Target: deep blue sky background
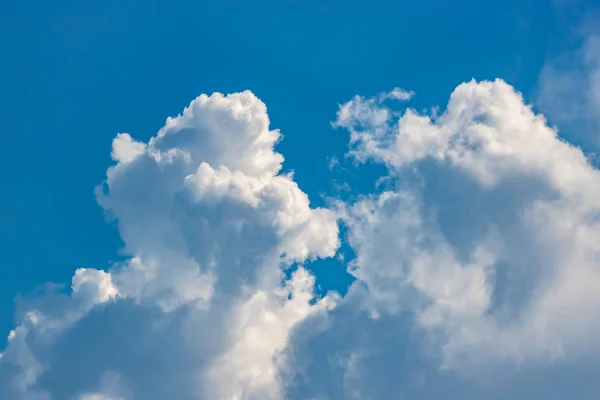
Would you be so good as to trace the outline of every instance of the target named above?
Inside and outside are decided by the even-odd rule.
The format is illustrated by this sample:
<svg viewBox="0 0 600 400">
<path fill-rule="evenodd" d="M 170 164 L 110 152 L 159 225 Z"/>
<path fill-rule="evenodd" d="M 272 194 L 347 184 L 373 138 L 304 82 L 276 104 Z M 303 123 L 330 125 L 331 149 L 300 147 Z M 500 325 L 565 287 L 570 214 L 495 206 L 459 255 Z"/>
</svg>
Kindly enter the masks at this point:
<svg viewBox="0 0 600 400">
<path fill-rule="evenodd" d="M 93 194 L 94 186 L 102 181 L 110 160 L 111 141 L 117 132 L 129 132 L 137 140 L 146 140 L 161 127 L 166 117 L 178 114 L 196 95 L 218 91 L 226 93 L 250 89 L 267 104 L 273 127 L 280 128 L 286 137 L 278 148 L 286 157 L 285 168 L 295 170 L 297 182 L 316 204 L 322 204 L 320 193 L 335 194 L 332 184 L 335 173 L 327 169 L 328 156 L 343 156 L 348 137 L 329 127 L 339 104 L 357 93 L 369 95 L 398 86 L 418 92 L 413 104 L 417 108 L 445 104 L 449 92 L 463 80 L 503 78 L 529 96 L 545 61 L 574 46 L 578 39 L 577 23 L 591 2 L 578 1 L 574 7 L 558 7 L 550 1 L 534 0 L 481 1 L 477 0 L 364 1 L 318 0 L 296 1 L 189 1 L 181 2 L 141 0 L 65 1 L 4 1 L 0 6 L 0 114 L 2 118 L 0 170 L 0 341 L 11 330 L 15 296 L 47 281 L 67 283 L 77 267 L 105 268 L 119 258 L 120 241 L 114 226 L 106 222 Z M 343 267 L 331 264 L 318 276 L 325 287 L 344 287 Z M 361 191 L 360 175 L 354 179 L 355 190 Z"/>
</svg>

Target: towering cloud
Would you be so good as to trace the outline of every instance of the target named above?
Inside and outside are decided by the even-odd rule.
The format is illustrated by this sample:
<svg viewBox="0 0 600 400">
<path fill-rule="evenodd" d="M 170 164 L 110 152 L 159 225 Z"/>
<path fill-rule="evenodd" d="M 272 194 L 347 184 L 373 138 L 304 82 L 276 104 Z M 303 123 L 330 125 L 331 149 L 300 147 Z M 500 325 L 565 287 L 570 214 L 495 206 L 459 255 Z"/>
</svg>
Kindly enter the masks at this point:
<svg viewBox="0 0 600 400">
<path fill-rule="evenodd" d="M 277 356 L 286 346 L 291 329 L 300 322 L 333 306 L 334 297 L 315 299 L 313 292 L 314 278 L 299 265 L 307 260 L 334 255 L 339 243 L 335 215 L 326 209 L 311 209 L 307 195 L 298 188 L 291 175 L 280 174 L 283 157 L 273 149 L 281 135 L 270 127 L 265 105 L 250 92 L 227 95 L 198 96 L 177 118 L 168 118 L 165 126 L 147 143 L 138 143 L 128 134 L 118 134 L 114 141 L 112 155 L 117 164 L 108 169 L 106 183 L 98 189 L 98 202 L 116 222 L 130 259 L 106 271 L 80 269 L 74 274 L 71 294 L 48 293 L 28 306 L 20 325 L 12 332 L 1 362 L 3 398 L 103 399 L 124 398 L 156 398 L 273 399 L 283 397 L 279 379 L 285 368 L 285 359 Z"/>
</svg>

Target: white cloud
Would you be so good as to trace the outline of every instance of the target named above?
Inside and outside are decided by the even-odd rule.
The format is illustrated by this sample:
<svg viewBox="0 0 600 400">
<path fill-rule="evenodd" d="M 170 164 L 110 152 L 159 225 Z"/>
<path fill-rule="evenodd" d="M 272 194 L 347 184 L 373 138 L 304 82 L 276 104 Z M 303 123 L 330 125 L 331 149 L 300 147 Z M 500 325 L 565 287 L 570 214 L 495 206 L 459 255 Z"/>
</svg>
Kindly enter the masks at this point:
<svg viewBox="0 0 600 400">
<path fill-rule="evenodd" d="M 369 135 L 376 137 L 381 137 L 385 135 L 388 127 L 388 123 L 394 116 L 391 110 L 383 104 L 385 100 L 392 99 L 405 101 L 409 100 L 414 96 L 414 92 L 410 92 L 400 88 L 396 88 L 389 92 L 380 93 L 377 97 L 367 98 L 357 95 L 350 101 L 339 106 L 336 120 L 332 125 L 337 128 L 343 128 L 348 129 L 351 134 L 350 143 L 352 145 L 360 143 L 371 151 L 377 150 L 368 147 L 372 144 L 365 140 L 363 133 L 366 129 Z M 362 162 L 366 161 L 359 152 L 350 151 L 351 153 L 358 161 Z"/>
<path fill-rule="evenodd" d="M 230 349 L 213 365 L 206 378 L 211 381 L 224 382 L 208 397 L 213 398 L 241 399 L 246 398 L 252 393 L 260 399 L 284 398 L 281 385 L 273 384 L 280 379 L 279 375 L 285 368 L 283 351 L 286 347 L 291 329 L 297 324 L 314 314 L 325 311 L 334 306 L 335 297 L 327 297 L 319 300 L 314 304 L 310 303 L 314 296 L 313 291 L 314 279 L 305 269 L 298 269 L 286 283 L 285 287 L 274 294 L 260 291 L 255 293 L 246 301 L 237 306 L 230 330 Z"/>
<path fill-rule="evenodd" d="M 112 145 L 113 149 L 111 154 L 112 160 L 125 163 L 134 160 L 137 156 L 141 155 L 145 152 L 146 148 L 146 144 L 134 141 L 130 135 L 126 133 L 119 133 L 113 141 Z"/>
<path fill-rule="evenodd" d="M 334 202 L 331 209 L 311 208 L 309 199 L 289 174 L 281 173 L 283 157 L 273 150 L 281 135 L 270 127 L 265 105 L 250 92 L 197 97 L 179 116 L 167 119 L 165 126 L 147 143 L 136 142 L 129 134 L 118 134 L 113 143 L 114 166 L 108 169 L 106 182 L 97 190 L 98 202 L 117 223 L 128 259 L 104 271 L 84 267 L 74 273 L 68 294 L 54 286 L 20 300 L 17 327 L 10 333 L 9 344 L 0 359 L 0 398 L 33 400 L 229 399 L 279 399 L 598 398 L 600 279 L 597 262 L 600 251 L 600 175 L 580 150 L 563 141 L 511 86 L 499 81 L 464 83 L 455 89 L 444 112 L 424 114 L 411 109 L 399 112 L 391 100 L 409 100 L 413 94 L 399 89 L 370 98 L 358 96 L 340 107 L 335 126 L 350 131 L 350 155 L 360 162 L 376 161 L 388 169 L 381 192 L 361 195 L 350 203 Z M 347 244 L 353 252 L 339 253 L 356 279 L 343 298 L 334 293 L 315 296 L 315 277 L 300 264 L 318 258 L 334 256 L 339 246 L 337 218 L 345 223 Z"/>
<path fill-rule="evenodd" d="M 100 270 L 79 268 L 75 273 L 72 280 L 72 295 L 74 298 L 84 295 L 94 304 L 104 303 L 110 299 L 115 298 L 118 294 L 117 288 L 113 285 L 112 278 L 110 274 Z"/>
<path fill-rule="evenodd" d="M 117 164 L 108 170 L 105 185 L 98 188 L 98 200 L 109 216 L 116 220 L 129 259 L 107 271 L 79 268 L 73 278 L 71 295 L 45 293 L 38 303 L 27 304 L 21 324 L 13 333 L 0 364 L 2 379 L 8 382 L 0 398 L 28 399 L 39 393 L 49 399 L 79 398 L 84 399 L 178 398 L 249 399 L 282 399 L 281 374 L 288 373 L 279 354 L 285 349 L 290 332 L 300 321 L 327 309 L 334 298 L 315 299 L 312 276 L 301 267 L 287 279 L 284 270 L 309 259 L 334 256 L 338 245 L 336 216 L 329 210 L 310 208 L 308 196 L 299 189 L 291 175 L 279 174 L 283 157 L 273 150 L 281 135 L 270 127 L 265 105 L 250 92 L 227 95 L 198 96 L 179 117 L 167 119 L 165 126 L 147 143 L 138 143 L 127 134 L 118 134 L 114 141 L 112 155 Z M 117 374 L 124 392 L 108 382 L 98 383 L 108 372 Z M 64 353 L 72 354 L 68 361 Z"/>
<path fill-rule="evenodd" d="M 410 100 L 415 94 L 413 91 L 408 91 L 401 88 L 394 88 L 392 91 L 385 93 L 380 94 L 379 97 L 380 100 L 393 99 L 393 100 L 406 101 Z"/>
<path fill-rule="evenodd" d="M 372 159 L 385 164 L 396 181 L 394 189 L 359 201 L 345 210 L 344 218 L 349 227 L 349 241 L 356 253 L 352 274 L 367 285 L 379 308 L 392 312 L 415 310 L 421 327 L 431 332 L 442 347 L 447 366 L 459 368 L 508 360 L 519 362 L 534 362 L 564 357 L 579 357 L 600 350 L 597 335 L 600 299 L 600 273 L 597 268 L 600 232 L 597 216 L 600 212 L 600 172 L 591 165 L 580 150 L 561 140 L 554 129 L 547 126 L 543 117 L 535 114 L 514 89 L 502 81 L 470 82 L 459 86 L 452 94 L 445 112 L 437 118 L 407 110 L 397 120 L 373 119 L 373 115 L 393 115 L 392 111 L 366 98 L 357 109 L 355 99 L 340 107 L 337 124 L 351 131 L 351 154 L 361 161 Z"/>
</svg>

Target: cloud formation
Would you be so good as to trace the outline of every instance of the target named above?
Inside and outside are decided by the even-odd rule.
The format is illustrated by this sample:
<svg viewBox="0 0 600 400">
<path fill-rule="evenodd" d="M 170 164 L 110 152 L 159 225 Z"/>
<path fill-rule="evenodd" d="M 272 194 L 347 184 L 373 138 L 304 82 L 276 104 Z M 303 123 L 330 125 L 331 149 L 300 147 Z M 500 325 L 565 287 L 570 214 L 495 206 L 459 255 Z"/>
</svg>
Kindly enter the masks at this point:
<svg viewBox="0 0 600 400">
<path fill-rule="evenodd" d="M 330 210 L 310 208 L 308 196 L 299 189 L 291 175 L 280 174 L 283 157 L 273 149 L 281 135 L 270 127 L 265 105 L 250 92 L 227 95 L 198 96 L 177 118 L 169 118 L 163 128 L 147 143 L 138 143 L 128 134 L 118 134 L 114 141 L 112 155 L 117 164 L 108 169 L 106 183 L 98 189 L 98 200 L 110 217 L 116 220 L 129 260 L 106 271 L 80 269 L 74 274 L 71 294 L 45 293 L 39 303 L 29 304 L 20 324 L 10 335 L 10 344 L 2 356 L 3 398 L 94 399 L 139 398 L 219 398 L 223 399 L 282 398 L 279 371 L 284 369 L 286 360 L 275 357 L 286 345 L 290 330 L 304 319 L 327 310 L 335 302 L 334 296 L 316 299 L 313 292 L 314 278 L 300 264 L 313 258 L 334 256 L 339 243 L 336 217 Z M 65 353 L 78 352 L 74 359 L 65 358 Z"/>
<path fill-rule="evenodd" d="M 98 202 L 117 223 L 128 259 L 105 271 L 81 268 L 74 273 L 70 290 L 50 285 L 20 301 L 18 323 L 0 360 L 0 397 L 11 399 L 77 400 L 184 399 L 267 399 L 499 398 L 597 398 L 599 371 L 600 239 L 600 173 L 579 149 L 562 140 L 508 83 L 498 81 L 461 83 L 453 92 L 444 111 L 424 113 L 404 106 L 415 94 L 398 88 L 371 98 L 357 96 L 340 106 L 334 126 L 350 132 L 349 155 L 359 163 L 375 162 L 386 166 L 382 188 L 349 201 L 333 200 L 329 209 L 313 208 L 290 174 L 281 173 L 283 156 L 273 149 L 282 135 L 270 127 L 265 105 L 251 93 L 201 95 L 145 144 L 122 132 L 113 141 L 112 156 L 116 163 L 108 169 L 106 181 L 97 189 Z M 355 255 L 347 259 L 349 273 L 356 278 L 345 297 L 332 292 L 320 297 L 314 293 L 317 278 L 302 264 L 335 255 L 340 243 L 338 223 L 344 225 L 344 239 Z M 556 377 L 569 378 L 577 384 L 564 384 Z"/>
<path fill-rule="evenodd" d="M 350 131 L 350 155 L 360 162 L 372 161 L 385 164 L 389 172 L 387 188 L 379 193 L 365 196 L 354 203 L 340 205 L 343 220 L 348 228 L 348 242 L 357 255 L 349 269 L 357 279 L 355 285 L 366 287 L 371 313 L 380 318 L 393 319 L 406 314 L 414 316 L 415 325 L 427 338 L 426 347 L 439 355 L 439 365 L 444 369 L 469 375 L 498 369 L 541 368 L 598 358 L 600 346 L 596 333 L 599 329 L 600 275 L 598 268 L 600 229 L 599 223 L 600 173 L 586 158 L 582 151 L 562 140 L 541 115 L 536 115 L 511 86 L 500 80 L 492 82 L 469 82 L 456 87 L 443 114 L 422 114 L 410 108 L 400 112 L 378 104 L 375 100 L 356 97 L 340 107 L 335 125 Z"/>
<path fill-rule="evenodd" d="M 355 203 L 348 211 L 347 220 L 350 224 L 350 242 L 357 251 L 354 272 L 393 308 L 403 306 L 396 299 L 404 285 L 417 290 L 427 301 L 419 316 L 422 326 L 442 328 L 448 336 L 445 346 L 449 357 L 462 353 L 523 359 L 531 355 L 559 356 L 567 352 L 585 351 L 598 344 L 593 332 L 597 329 L 595 304 L 600 304 L 600 275 L 597 269 L 599 225 L 600 172 L 589 163 L 582 151 L 561 140 L 541 115 L 536 115 L 515 90 L 501 80 L 491 82 L 471 82 L 460 85 L 451 95 L 446 111 L 436 118 L 408 109 L 397 121 L 364 119 L 361 112 L 349 124 L 344 105 L 340 109 L 338 124 L 348 128 L 352 135 L 352 153 L 360 160 L 372 159 L 387 164 L 392 179 L 396 180 L 396 188 Z M 377 283 L 383 276 L 387 282 L 395 278 L 397 285 L 391 291 Z M 370 114 L 391 115 L 386 109 L 372 109 Z"/>
</svg>

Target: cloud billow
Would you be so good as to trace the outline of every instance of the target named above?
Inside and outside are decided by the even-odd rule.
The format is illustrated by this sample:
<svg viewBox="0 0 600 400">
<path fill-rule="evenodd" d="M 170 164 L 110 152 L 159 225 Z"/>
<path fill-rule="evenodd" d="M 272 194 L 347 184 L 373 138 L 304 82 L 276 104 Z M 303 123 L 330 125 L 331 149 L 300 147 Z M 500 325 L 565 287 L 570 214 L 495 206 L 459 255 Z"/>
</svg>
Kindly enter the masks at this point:
<svg viewBox="0 0 600 400">
<path fill-rule="evenodd" d="M 497 81 L 463 83 L 454 90 L 444 111 L 425 113 L 404 107 L 415 93 L 398 88 L 370 99 L 358 95 L 340 107 L 334 126 L 350 132 L 349 156 L 359 163 L 376 162 L 387 168 L 384 188 L 349 201 L 332 201 L 329 209 L 311 207 L 308 197 L 289 174 L 281 173 L 283 157 L 273 149 L 282 135 L 271 128 L 265 105 L 249 91 L 227 95 L 201 95 L 145 144 L 122 132 L 114 139 L 112 153 L 115 164 L 108 169 L 106 181 L 96 190 L 99 204 L 117 223 L 128 259 L 106 271 L 78 268 L 69 295 L 51 288 L 36 298 L 27 298 L 0 362 L 0 397 L 11 399 L 77 400 L 182 399 L 274 399 L 489 398 L 591 398 L 599 392 L 597 369 L 599 358 L 600 273 L 597 262 L 600 249 L 600 173 L 577 148 L 562 140 L 510 85 Z M 335 255 L 342 238 L 354 252 L 347 269 L 356 279 L 344 297 L 331 292 L 319 297 L 314 292 L 316 277 L 301 265 Z M 345 225 L 346 234 L 340 239 L 338 223 Z M 572 380 L 561 384 L 556 376 Z"/>
<path fill-rule="evenodd" d="M 71 296 L 53 294 L 61 300 L 55 304 L 33 304 L 11 336 L 0 367 L 6 377 L 3 398 L 166 398 L 280 398 L 282 391 L 278 370 L 283 361 L 275 356 L 284 349 L 291 329 L 303 320 L 332 306 L 334 297 L 315 299 L 313 292 L 314 278 L 300 266 L 286 279 L 285 269 L 310 259 L 333 256 L 339 244 L 336 217 L 330 210 L 310 208 L 307 195 L 300 190 L 290 175 L 279 174 L 283 157 L 272 149 L 281 135 L 270 127 L 265 105 L 250 92 L 227 95 L 198 96 L 178 117 L 168 119 L 165 126 L 147 143 L 138 143 L 128 134 L 118 134 L 113 143 L 114 166 L 108 169 L 106 182 L 98 191 L 98 202 L 116 222 L 130 259 L 106 272 L 80 268 L 73 278 Z M 110 388 L 103 388 L 106 374 L 112 378 Z M 67 370 L 80 378 L 69 383 Z"/>
</svg>

